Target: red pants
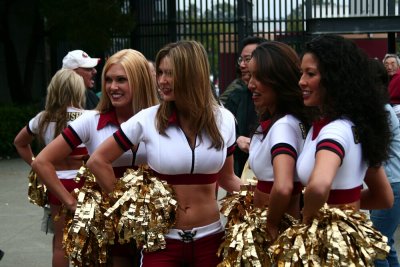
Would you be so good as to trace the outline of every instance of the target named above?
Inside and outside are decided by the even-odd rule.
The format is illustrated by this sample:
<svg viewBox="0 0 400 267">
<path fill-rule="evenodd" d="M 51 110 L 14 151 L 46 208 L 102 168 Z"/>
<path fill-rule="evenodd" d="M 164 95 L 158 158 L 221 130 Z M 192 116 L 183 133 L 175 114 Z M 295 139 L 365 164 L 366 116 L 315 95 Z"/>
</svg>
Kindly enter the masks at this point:
<svg viewBox="0 0 400 267">
<path fill-rule="evenodd" d="M 84 179 L 80 179 L 79 183 L 77 183 L 73 180 L 75 179 L 60 179 L 61 182 L 68 191 L 71 192 L 76 188 L 80 188 L 82 187 L 84 183 Z M 47 192 L 48 198 L 48 202 L 51 204 L 56 205 L 60 205 L 62 204 L 58 198 L 48 190 Z"/>
<path fill-rule="evenodd" d="M 223 260 L 217 254 L 218 249 L 223 240 L 224 232 L 218 233 L 204 237 L 192 242 L 186 243 L 180 240 L 170 239 L 166 239 L 166 249 L 145 253 L 147 252 L 142 251 L 142 261 L 140 266 L 145 267 L 180 267 L 184 266 L 191 267 L 215 267 Z"/>
</svg>

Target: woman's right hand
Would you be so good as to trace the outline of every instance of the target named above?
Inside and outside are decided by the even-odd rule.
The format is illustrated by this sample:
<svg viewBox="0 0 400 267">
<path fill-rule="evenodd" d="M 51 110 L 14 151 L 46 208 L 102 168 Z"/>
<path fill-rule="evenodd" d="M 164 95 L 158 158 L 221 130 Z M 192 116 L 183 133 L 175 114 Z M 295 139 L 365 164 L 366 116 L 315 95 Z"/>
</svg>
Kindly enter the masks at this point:
<svg viewBox="0 0 400 267">
<path fill-rule="evenodd" d="M 241 136 L 239 136 L 236 141 L 237 144 L 241 151 L 242 150 L 244 152 L 249 153 L 250 139 L 249 137 Z"/>
<path fill-rule="evenodd" d="M 73 213 L 75 213 L 75 211 L 77 207 L 77 201 L 71 194 L 71 200 L 70 200 L 66 203 L 64 204 L 67 209 Z"/>
</svg>

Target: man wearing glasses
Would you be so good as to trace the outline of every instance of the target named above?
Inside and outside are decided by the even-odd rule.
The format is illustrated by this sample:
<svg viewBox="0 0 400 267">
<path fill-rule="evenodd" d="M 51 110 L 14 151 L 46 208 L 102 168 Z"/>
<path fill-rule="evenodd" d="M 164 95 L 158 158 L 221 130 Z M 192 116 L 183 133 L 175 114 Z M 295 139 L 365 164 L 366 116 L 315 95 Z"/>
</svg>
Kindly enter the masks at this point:
<svg viewBox="0 0 400 267">
<path fill-rule="evenodd" d="M 257 120 L 257 114 L 256 114 L 251 92 L 248 90 L 247 85 L 251 77 L 248 68 L 248 64 L 251 58 L 252 53 L 259 44 L 266 41 L 266 39 L 254 36 L 250 36 L 243 39 L 240 45 L 240 55 L 237 62 L 238 64 L 238 77 L 229 85 L 221 96 L 220 100 L 228 110 L 232 112 L 236 119 L 237 123 L 236 127 L 237 141 L 237 147 L 234 153 L 234 169 L 236 175 L 241 176 L 244 166 L 248 158 L 248 152 L 250 140 L 249 135 L 256 127 L 258 125 Z"/>
<path fill-rule="evenodd" d="M 93 90 L 95 83 L 94 79 L 97 73 L 96 67 L 99 61 L 99 58 L 91 58 L 88 54 L 81 50 L 73 50 L 66 55 L 63 60 L 63 64 L 62 68 L 75 70 L 74 71 L 78 74 L 83 77 L 84 82 L 86 89 L 86 102 L 85 109 L 89 110 L 93 109 L 98 105 L 99 99 Z"/>
</svg>

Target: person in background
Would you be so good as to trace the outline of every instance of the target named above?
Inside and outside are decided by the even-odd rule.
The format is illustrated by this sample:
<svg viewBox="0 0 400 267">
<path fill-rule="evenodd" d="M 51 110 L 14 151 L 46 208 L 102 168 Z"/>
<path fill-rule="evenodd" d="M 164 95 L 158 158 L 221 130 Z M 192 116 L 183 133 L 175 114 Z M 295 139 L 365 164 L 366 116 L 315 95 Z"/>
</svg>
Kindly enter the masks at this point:
<svg viewBox="0 0 400 267">
<path fill-rule="evenodd" d="M 97 73 L 96 67 L 100 59 L 98 58 L 91 58 L 88 54 L 81 50 L 74 50 L 69 52 L 63 59 L 62 63 L 62 68 L 75 70 L 74 71 L 78 74 L 83 77 L 85 86 L 87 90 L 86 91 L 86 102 L 85 109 L 90 110 L 94 109 L 97 105 L 99 101 L 99 98 L 93 90 L 95 83 L 95 77 Z"/>
<path fill-rule="evenodd" d="M 395 73 L 399 70 L 400 66 L 400 61 L 399 57 L 395 54 L 386 54 L 383 60 L 383 63 L 389 77 L 389 79 L 391 79 Z"/>
<path fill-rule="evenodd" d="M 55 175 L 55 162 L 62 160 L 73 150 L 81 144 L 85 144 L 90 156 L 101 143 L 119 129 L 120 125 L 141 110 L 157 104 L 158 102 L 155 83 L 146 58 L 140 52 L 130 49 L 125 49 L 113 54 L 106 62 L 102 74 L 102 95 L 96 110 L 88 111 L 72 123 L 51 143 L 38 155 L 31 167 L 38 173 L 50 190 L 53 190 L 65 206 L 73 212 L 76 208 L 76 200 L 68 191 L 64 190 Z M 127 168 L 147 163 L 144 145 L 141 144 L 121 154 L 113 160 L 112 165 L 113 175 L 118 178 L 122 177 Z M 111 248 L 112 266 L 135 266 L 138 262 L 135 244 L 130 243 L 122 245 L 116 244 Z"/>
<path fill-rule="evenodd" d="M 310 224 L 326 202 L 331 207 L 342 208 L 346 205 L 355 209 L 379 209 L 392 207 L 393 201 L 393 193 L 384 171 L 381 165 L 387 157 L 390 134 L 382 92 L 377 91 L 369 71 L 368 56 L 350 40 L 334 35 L 324 35 L 315 38 L 306 44 L 301 63 L 301 70 L 302 74 L 299 82 L 302 92 L 305 106 L 316 109 L 313 125 L 308 134 L 302 151 L 297 161 L 297 172 L 302 183 L 306 188 L 304 194 L 303 223 Z M 368 189 L 362 189 L 363 181 L 367 184 Z M 370 113 L 373 106 L 374 112 Z"/>
<path fill-rule="evenodd" d="M 261 208 L 268 207 L 267 231 L 274 240 L 278 235 L 278 227 L 285 213 L 291 214 L 295 219 L 300 219 L 300 199 L 302 187 L 296 172 L 296 160 L 303 147 L 307 126 L 304 106 L 298 81 L 300 77 L 300 60 L 296 52 L 289 46 L 283 43 L 272 41 L 268 41 L 258 45 L 253 52 L 248 66 L 251 76 L 248 86 L 253 95 L 254 104 L 259 113 L 261 123 L 252 137 L 249 152 L 249 163 L 258 180 L 254 195 L 254 206 Z"/>
<path fill-rule="evenodd" d="M 389 97 L 389 102 L 392 106 L 398 118 L 400 119 L 400 61 L 399 57 L 395 54 L 387 54 L 384 58 L 383 63 L 386 69 L 389 76 L 389 83 L 388 87 Z"/>
<path fill-rule="evenodd" d="M 234 153 L 234 169 L 236 175 L 241 176 L 244 167 L 248 158 L 248 153 L 250 141 L 250 133 L 254 131 L 258 124 L 257 115 L 252 98 L 252 94 L 249 90 L 247 86 L 250 79 L 250 73 L 248 68 L 248 64 L 251 58 L 251 54 L 258 45 L 266 40 L 262 38 L 253 36 L 250 36 L 243 39 L 241 43 L 240 56 L 237 63 L 238 63 L 240 70 L 240 77 L 233 81 L 231 85 L 225 91 L 221 96 L 220 99 L 223 104 L 228 110 L 232 112 L 236 119 L 237 123 L 236 129 L 237 141 L 237 146 Z M 226 96 L 226 102 L 223 101 Z"/>
<path fill-rule="evenodd" d="M 378 210 L 371 210 L 370 213 L 371 220 L 376 228 L 377 229 L 388 238 L 388 244 L 390 247 L 390 252 L 385 260 L 375 260 L 375 266 L 399 266 L 399 262 L 395 245 L 394 235 L 400 222 L 400 130 L 399 121 L 392 107 L 388 103 L 384 106 L 388 113 L 388 117 L 391 136 L 388 154 L 389 152 L 388 159 L 383 164 L 387 176 L 394 194 L 394 203 L 392 207 L 388 209 Z M 371 72 L 379 88 L 384 92 L 388 100 L 388 91 L 387 89 L 389 78 L 384 66 L 380 61 L 371 58 L 370 63 Z"/>
<path fill-rule="evenodd" d="M 47 93 L 45 109 L 30 120 L 27 126 L 21 129 L 15 138 L 14 143 L 18 153 L 25 162 L 31 166 L 34 156 L 30 145 L 35 137 L 39 138 L 40 142 L 46 146 L 61 133 L 61 131 L 76 119 L 83 113 L 83 108 L 85 101 L 85 93 L 86 89 L 84 83 L 83 78 L 70 69 L 60 69 L 53 77 L 47 89 Z M 77 183 L 72 179 L 76 177 L 77 172 L 83 162 L 79 157 L 87 155 L 87 151 L 84 146 L 80 146 L 70 151 L 63 157 L 54 162 L 54 177 L 60 185 L 60 187 L 68 193 L 83 185 L 83 181 Z M 51 189 L 48 192 L 48 199 L 50 206 L 54 227 L 53 246 L 52 266 L 55 267 L 69 266 L 69 261 L 62 246 L 63 230 L 65 223 L 64 216 L 61 216 L 56 222 L 54 219 L 61 209 L 61 203 L 56 192 Z"/>
<path fill-rule="evenodd" d="M 89 159 L 87 165 L 94 174 L 102 188 L 108 193 L 114 189 L 115 178 L 110 164 L 125 151 L 129 151 L 131 147 L 143 142 L 146 149 L 148 165 L 161 180 L 165 180 L 173 188 L 178 206 L 175 225 L 165 237 L 167 248 L 153 252 L 142 252 L 142 267 L 157 266 L 216 266 L 220 261 L 217 255 L 218 248 L 224 236 L 224 228 L 221 222 L 218 204 L 215 194 L 216 182 L 227 191 L 239 191 L 241 180 L 233 173 L 233 151 L 235 144 L 235 125 L 234 118 L 230 112 L 219 106 L 210 89 L 210 70 L 207 53 L 202 45 L 195 41 L 185 40 L 165 45 L 157 54 L 156 63 L 158 85 L 163 95 L 162 104 L 143 110 L 121 125 L 120 129 L 111 137 L 105 140 Z"/>
</svg>

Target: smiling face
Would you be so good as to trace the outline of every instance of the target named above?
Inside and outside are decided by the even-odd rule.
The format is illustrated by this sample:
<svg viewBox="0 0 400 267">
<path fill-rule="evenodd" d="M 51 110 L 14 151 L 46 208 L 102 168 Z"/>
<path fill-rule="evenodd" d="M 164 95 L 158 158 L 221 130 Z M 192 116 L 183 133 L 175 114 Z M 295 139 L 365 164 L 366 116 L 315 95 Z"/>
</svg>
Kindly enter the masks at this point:
<svg viewBox="0 0 400 267">
<path fill-rule="evenodd" d="M 321 91 L 320 86 L 321 79 L 321 75 L 318 68 L 318 60 L 312 53 L 307 53 L 302 57 L 301 68 L 302 75 L 299 81 L 299 85 L 301 88 L 303 97 L 304 105 L 307 106 L 320 106 L 322 101 Z"/>
<path fill-rule="evenodd" d="M 248 67 L 250 75 L 250 79 L 248 84 L 248 88 L 252 93 L 252 99 L 257 110 L 263 110 L 267 109 L 271 115 L 274 113 L 276 106 L 277 96 L 275 92 L 271 87 L 264 84 L 260 82 L 257 78 L 255 74 L 258 68 L 256 62 L 253 57 L 248 64 Z"/>
<path fill-rule="evenodd" d="M 121 64 L 117 63 L 110 66 L 109 70 L 105 74 L 105 89 L 107 94 L 111 101 L 112 105 L 116 108 L 121 108 L 132 107 L 133 89 L 131 89 L 129 83 L 128 78 L 124 69 Z"/>
<path fill-rule="evenodd" d="M 160 60 L 160 63 L 157 72 L 157 79 L 158 87 L 160 91 L 160 95 L 162 95 L 162 99 L 165 101 L 175 101 L 175 97 L 173 87 L 173 74 L 171 62 L 169 57 L 167 56 L 166 56 Z"/>
</svg>

